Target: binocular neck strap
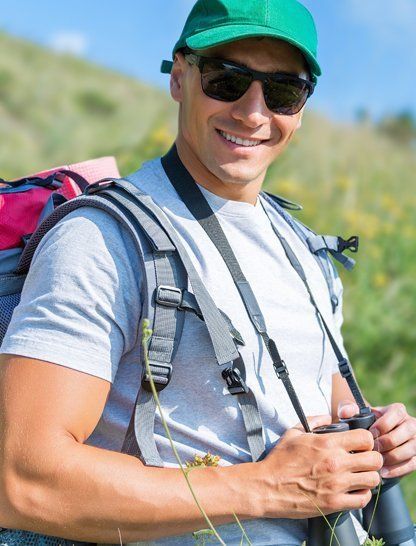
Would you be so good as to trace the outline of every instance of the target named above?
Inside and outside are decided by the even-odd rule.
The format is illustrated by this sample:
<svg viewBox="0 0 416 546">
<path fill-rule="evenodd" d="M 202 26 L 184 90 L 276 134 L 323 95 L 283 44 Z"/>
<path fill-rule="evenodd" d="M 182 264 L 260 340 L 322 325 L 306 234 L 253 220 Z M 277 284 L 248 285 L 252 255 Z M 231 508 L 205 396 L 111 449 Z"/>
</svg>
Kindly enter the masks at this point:
<svg viewBox="0 0 416 546">
<path fill-rule="evenodd" d="M 319 318 L 324 328 L 334 353 L 338 361 L 338 366 L 341 374 L 348 384 L 361 413 L 365 410 L 367 410 L 367 406 L 353 373 L 351 366 L 348 360 L 343 354 L 333 336 L 331 331 L 320 310 L 317 304 L 310 287 L 304 270 L 295 254 L 288 243 L 271 222 L 273 230 L 280 242 L 290 263 L 295 270 L 302 281 L 308 293 L 311 302 L 314 307 Z"/>
<path fill-rule="evenodd" d="M 187 207 L 211 240 L 224 260 L 243 301 L 249 317 L 256 330 L 260 335 L 272 361 L 275 372 L 280 380 L 282 381 L 296 413 L 306 432 L 311 432 L 305 415 L 289 376 L 287 368 L 279 353 L 276 344 L 268 335 L 264 318 L 252 289 L 244 274 L 226 237 L 217 218 L 193 178 L 180 160 L 175 145 L 169 152 L 162 159 L 163 168 L 175 189 Z"/>
</svg>

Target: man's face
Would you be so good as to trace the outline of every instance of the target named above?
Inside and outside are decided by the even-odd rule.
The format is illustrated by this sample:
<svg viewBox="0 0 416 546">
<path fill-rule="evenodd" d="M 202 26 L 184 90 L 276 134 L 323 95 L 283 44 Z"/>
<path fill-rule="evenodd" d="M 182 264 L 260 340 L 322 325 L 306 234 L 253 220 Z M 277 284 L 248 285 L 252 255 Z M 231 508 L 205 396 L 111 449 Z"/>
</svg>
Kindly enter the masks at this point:
<svg viewBox="0 0 416 546">
<path fill-rule="evenodd" d="M 292 116 L 278 115 L 267 108 L 264 100 L 261 81 L 254 81 L 244 95 L 235 102 L 224 102 L 207 97 L 201 87 L 201 77 L 198 67 L 189 64 L 179 52 L 174 65 L 171 81 L 171 92 L 174 99 L 180 104 L 178 141 L 182 143 L 182 149 L 186 151 L 189 161 L 198 163 L 198 171 L 205 170 L 208 178 L 214 177 L 223 183 L 244 185 L 255 181 L 262 184 L 267 169 L 272 162 L 283 150 L 300 124 L 302 112 Z M 307 77 L 305 60 L 298 49 L 283 41 L 268 38 L 262 39 L 251 38 L 196 52 L 201 55 L 229 60 L 262 72 L 283 72 Z M 224 133 L 252 141 L 257 141 L 258 145 L 245 147 L 231 142 L 224 137 Z"/>
</svg>

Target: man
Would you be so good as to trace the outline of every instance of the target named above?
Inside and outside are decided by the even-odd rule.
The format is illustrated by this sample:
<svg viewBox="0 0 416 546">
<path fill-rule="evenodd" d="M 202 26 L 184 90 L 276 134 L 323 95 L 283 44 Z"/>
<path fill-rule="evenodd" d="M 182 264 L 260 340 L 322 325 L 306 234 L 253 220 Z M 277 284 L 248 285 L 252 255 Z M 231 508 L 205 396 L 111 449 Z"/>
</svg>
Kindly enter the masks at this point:
<svg viewBox="0 0 416 546">
<path fill-rule="evenodd" d="M 141 378 L 139 318 L 142 300 L 142 268 L 130 236 L 102 211 L 73 212 L 46 236 L 35 259 L 1 351 L 1 471 L 0 524 L 4 527 L 21 529 L 88 542 L 113 543 L 138 541 L 144 544 L 194 544 L 191 532 L 206 526 L 178 467 L 158 418 L 154 429 L 164 468 L 146 467 L 136 458 L 120 453 Z M 327 286 L 315 261 L 288 224 L 258 195 L 269 165 L 280 155 L 301 123 L 305 94 L 284 100 L 255 78 L 237 99 L 231 85 L 219 90 L 216 81 L 223 60 L 262 73 L 280 74 L 285 84 L 316 79 L 320 72 L 316 59 L 316 35 L 311 15 L 295 0 L 197 1 L 175 49 L 171 78 L 171 95 L 179 105 L 179 121 L 176 145 L 180 161 L 194 178 L 214 212 L 256 296 L 271 335 L 276 339 L 312 428 L 336 420 L 338 405 L 343 418 L 358 412 L 348 387 L 337 371 L 335 359 L 304 287 L 286 257 L 271 224 L 284 236 L 303 265 L 319 309 L 340 343 L 340 310 L 333 318 Z M 220 467 L 194 469 L 189 476 L 200 502 L 227 545 L 240 544 L 241 532 L 233 520 L 237 513 L 253 545 L 300 545 L 306 534 L 306 518 L 366 506 L 379 479 L 378 470 L 389 476 L 404 476 L 415 469 L 416 422 L 400 404 L 378 409 L 373 432 L 358 430 L 324 436 L 303 433 L 285 390 L 274 372 L 261 339 L 253 327 L 224 262 L 172 186 L 159 159 L 146 163 L 135 176 L 136 183 L 158 203 L 176 230 L 216 304 L 225 311 L 246 342 L 240 350 L 246 366 L 247 383 L 256 396 L 264 426 L 267 454 L 263 460 L 252 463 L 242 418 L 235 398 L 225 389 L 204 324 L 192 315 L 187 316 L 170 386 L 159 395 L 176 447 L 184 461 L 208 452 L 221 456 Z M 373 451 L 375 435 L 381 452 Z M 47 282 L 40 272 L 49 271 Z"/>
</svg>

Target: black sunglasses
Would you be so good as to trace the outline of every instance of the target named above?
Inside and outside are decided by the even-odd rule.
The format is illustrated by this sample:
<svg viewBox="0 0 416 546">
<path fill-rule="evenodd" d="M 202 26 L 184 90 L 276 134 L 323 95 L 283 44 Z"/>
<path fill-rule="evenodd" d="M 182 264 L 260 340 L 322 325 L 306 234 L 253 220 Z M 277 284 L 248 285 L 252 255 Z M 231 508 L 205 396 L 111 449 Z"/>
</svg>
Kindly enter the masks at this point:
<svg viewBox="0 0 416 546">
<path fill-rule="evenodd" d="M 308 80 L 286 73 L 270 73 L 260 72 L 227 60 L 201 56 L 185 50 L 184 55 L 188 63 L 198 67 L 201 74 L 201 83 L 203 91 L 208 97 L 225 102 L 232 102 L 241 98 L 249 88 L 252 82 L 256 80 L 262 82 L 263 92 L 266 105 L 272 112 L 283 115 L 294 115 L 302 109 L 308 98 L 313 93 L 315 84 Z"/>
</svg>

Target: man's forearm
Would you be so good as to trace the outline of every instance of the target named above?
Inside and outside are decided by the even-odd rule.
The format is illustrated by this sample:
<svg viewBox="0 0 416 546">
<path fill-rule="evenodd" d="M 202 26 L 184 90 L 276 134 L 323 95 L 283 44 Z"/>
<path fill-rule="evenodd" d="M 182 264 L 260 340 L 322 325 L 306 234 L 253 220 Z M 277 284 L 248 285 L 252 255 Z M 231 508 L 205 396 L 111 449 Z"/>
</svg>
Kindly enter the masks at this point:
<svg viewBox="0 0 416 546">
<path fill-rule="evenodd" d="M 154 539 L 160 537 L 186 533 L 208 527 L 195 503 L 181 471 L 176 469 L 146 467 L 133 457 L 80 444 L 67 437 L 61 446 L 60 453 L 45 453 L 41 471 L 36 475 L 34 465 L 27 461 L 7 473 L 8 502 L 0 504 L 0 525 L 30 530 L 71 539 L 95 542 L 119 542 L 119 529 L 123 542 Z M 215 525 L 234 521 L 233 512 L 243 519 L 260 516 L 257 473 L 253 462 L 230 467 L 193 469 L 189 474 L 194 489 L 203 507 Z"/>
</svg>

